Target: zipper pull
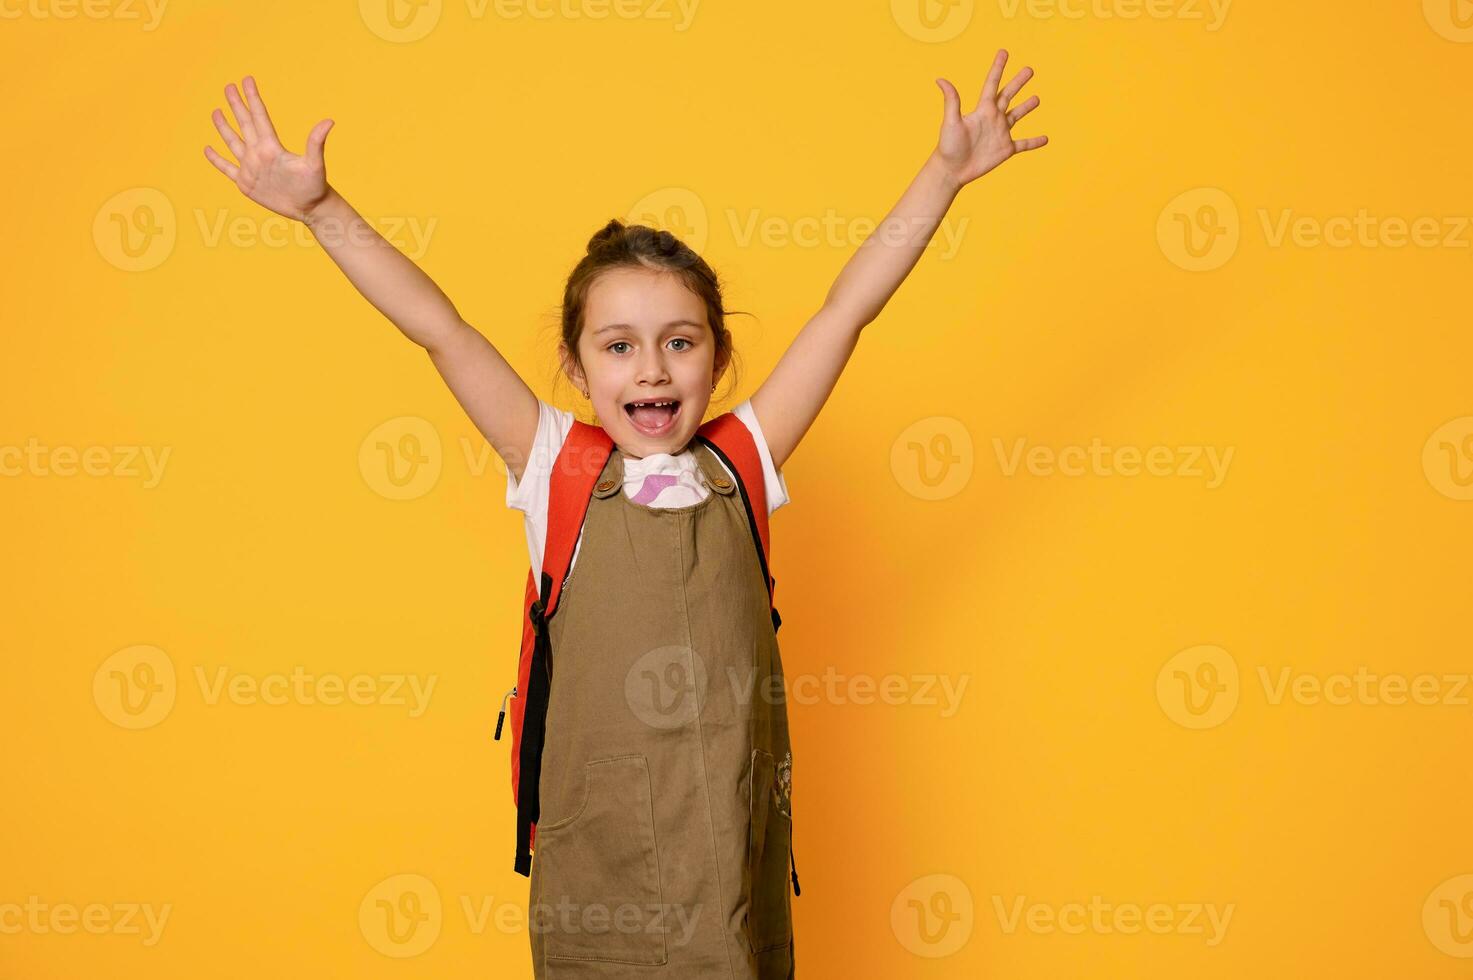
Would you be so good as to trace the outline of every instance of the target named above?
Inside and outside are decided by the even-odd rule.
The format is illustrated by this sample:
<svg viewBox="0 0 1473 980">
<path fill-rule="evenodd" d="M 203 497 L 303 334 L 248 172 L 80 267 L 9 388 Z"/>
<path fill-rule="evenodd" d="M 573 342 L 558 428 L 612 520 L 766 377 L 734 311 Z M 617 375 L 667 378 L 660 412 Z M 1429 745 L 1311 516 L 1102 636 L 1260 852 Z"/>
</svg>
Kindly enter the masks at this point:
<svg viewBox="0 0 1473 980">
<path fill-rule="evenodd" d="M 792 831 L 790 826 L 790 857 L 792 869 L 791 872 L 791 878 L 793 886 L 793 893 L 795 897 L 801 895 L 798 878 L 796 871 L 796 864 L 795 855 L 792 845 Z"/>
<path fill-rule="evenodd" d="M 499 740 L 501 734 L 506 712 L 507 699 L 517 696 L 517 688 L 515 685 L 504 696 L 501 704 L 501 708 L 498 717 L 494 735 L 494 740 Z"/>
</svg>

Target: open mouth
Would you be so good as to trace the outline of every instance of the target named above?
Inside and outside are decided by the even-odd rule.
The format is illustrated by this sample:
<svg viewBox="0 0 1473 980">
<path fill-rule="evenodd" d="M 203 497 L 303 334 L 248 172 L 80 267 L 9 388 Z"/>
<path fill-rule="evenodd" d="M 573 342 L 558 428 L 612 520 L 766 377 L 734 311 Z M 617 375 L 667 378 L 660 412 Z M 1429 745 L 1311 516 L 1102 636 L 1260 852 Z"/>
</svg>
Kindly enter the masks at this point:
<svg viewBox="0 0 1473 980">
<path fill-rule="evenodd" d="M 632 423 L 639 431 L 650 436 L 657 436 L 667 433 L 672 427 L 682 404 L 677 400 L 664 400 L 648 399 L 624 404 L 624 408 Z"/>
</svg>

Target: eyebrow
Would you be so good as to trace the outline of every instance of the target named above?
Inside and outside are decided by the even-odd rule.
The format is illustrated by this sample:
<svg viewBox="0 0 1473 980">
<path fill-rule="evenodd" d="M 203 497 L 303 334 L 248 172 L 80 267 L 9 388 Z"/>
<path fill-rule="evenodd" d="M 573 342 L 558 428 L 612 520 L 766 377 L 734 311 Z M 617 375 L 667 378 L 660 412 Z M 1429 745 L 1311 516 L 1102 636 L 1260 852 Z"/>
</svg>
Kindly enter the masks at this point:
<svg viewBox="0 0 1473 980">
<path fill-rule="evenodd" d="M 663 325 L 662 330 L 680 326 L 699 328 L 704 325 L 684 318 L 670 321 Z M 627 323 L 613 323 L 601 326 L 594 330 L 592 335 L 596 336 L 607 331 L 621 328 L 626 329 L 634 329 Z"/>
</svg>

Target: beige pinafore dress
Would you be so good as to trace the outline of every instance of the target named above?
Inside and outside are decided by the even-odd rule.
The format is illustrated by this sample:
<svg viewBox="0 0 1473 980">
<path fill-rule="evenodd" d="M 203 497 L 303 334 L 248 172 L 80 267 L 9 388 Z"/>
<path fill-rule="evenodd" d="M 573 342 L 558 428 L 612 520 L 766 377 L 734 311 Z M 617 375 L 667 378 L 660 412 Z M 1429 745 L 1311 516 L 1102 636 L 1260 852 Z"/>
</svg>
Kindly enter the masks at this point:
<svg viewBox="0 0 1473 980">
<path fill-rule="evenodd" d="M 623 492 L 623 455 L 614 447 L 590 498 L 578 554 L 550 622 L 551 680 L 530 885 L 529 927 L 535 976 L 547 980 L 669 977 L 779 980 L 795 976 L 789 882 L 791 847 L 791 761 L 783 674 L 764 576 L 741 494 L 708 447 L 696 439 L 691 446 L 710 494 L 694 505 L 657 509 L 634 503 Z"/>
</svg>

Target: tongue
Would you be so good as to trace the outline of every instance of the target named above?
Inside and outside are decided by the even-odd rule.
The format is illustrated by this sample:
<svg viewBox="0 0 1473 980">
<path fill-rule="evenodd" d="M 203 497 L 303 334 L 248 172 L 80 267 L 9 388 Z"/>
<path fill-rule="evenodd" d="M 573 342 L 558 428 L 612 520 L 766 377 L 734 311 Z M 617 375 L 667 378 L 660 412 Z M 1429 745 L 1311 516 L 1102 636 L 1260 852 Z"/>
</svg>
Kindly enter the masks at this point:
<svg viewBox="0 0 1473 980">
<path fill-rule="evenodd" d="M 638 424 L 651 428 L 658 428 L 669 422 L 673 415 L 674 409 L 668 406 L 657 407 L 636 405 L 632 411 L 632 417 Z"/>
</svg>

